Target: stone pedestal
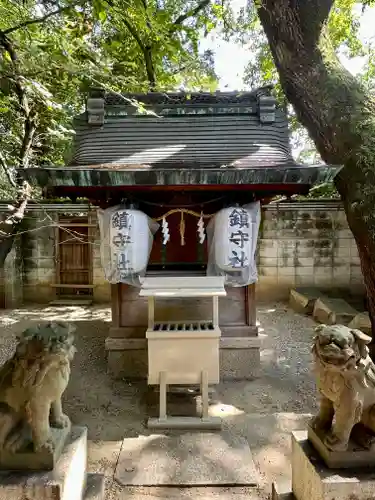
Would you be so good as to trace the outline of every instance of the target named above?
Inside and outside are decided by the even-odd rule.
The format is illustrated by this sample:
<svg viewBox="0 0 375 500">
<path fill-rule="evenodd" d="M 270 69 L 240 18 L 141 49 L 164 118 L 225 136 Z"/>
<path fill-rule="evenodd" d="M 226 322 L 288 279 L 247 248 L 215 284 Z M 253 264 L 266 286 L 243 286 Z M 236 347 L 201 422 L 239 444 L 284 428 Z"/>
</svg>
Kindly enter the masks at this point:
<svg viewBox="0 0 375 500">
<path fill-rule="evenodd" d="M 40 471 L 36 472 L 16 471 L 0 471 L 0 500 L 80 500 L 91 499 L 100 500 L 104 499 L 103 478 L 99 475 L 87 475 L 87 429 L 83 427 L 72 427 L 71 431 L 65 442 L 61 455 L 52 471 Z M 32 465 L 28 468 L 32 470 Z M 31 465 L 31 456 L 29 460 Z"/>
<path fill-rule="evenodd" d="M 308 440 L 319 454 L 329 469 L 353 469 L 353 467 L 361 468 L 375 468 L 375 451 L 372 449 L 361 449 L 351 440 L 349 443 L 347 451 L 332 451 L 327 448 L 324 443 L 324 436 L 319 432 L 315 430 L 308 424 Z M 352 432 L 352 436 L 355 429 L 355 427 Z"/>
<path fill-rule="evenodd" d="M 330 469 L 326 466 L 321 458 L 308 439 L 307 431 L 297 431 L 292 433 L 292 490 L 296 500 L 369 500 L 375 498 L 375 474 L 369 470 L 359 469 Z"/>
<path fill-rule="evenodd" d="M 29 444 L 23 449 L 15 453 L 8 452 L 4 450 L 0 451 L 0 471 L 27 471 L 52 471 L 57 464 L 63 451 L 71 432 L 71 425 L 63 429 L 51 428 L 51 435 L 54 446 L 53 451 L 42 450 L 42 451 L 34 453 L 30 435 L 29 439 Z M 27 438 L 26 443 L 28 442 Z"/>
</svg>

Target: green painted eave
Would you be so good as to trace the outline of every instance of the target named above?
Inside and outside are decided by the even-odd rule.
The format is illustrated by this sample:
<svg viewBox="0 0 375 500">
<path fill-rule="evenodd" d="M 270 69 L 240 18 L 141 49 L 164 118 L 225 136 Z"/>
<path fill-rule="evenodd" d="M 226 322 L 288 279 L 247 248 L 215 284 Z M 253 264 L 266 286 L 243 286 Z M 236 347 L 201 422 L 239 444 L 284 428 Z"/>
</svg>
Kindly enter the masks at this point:
<svg viewBox="0 0 375 500">
<path fill-rule="evenodd" d="M 18 169 L 19 175 L 30 183 L 43 188 L 60 187 L 70 187 L 83 188 L 92 187 L 105 188 L 127 186 L 164 186 L 213 185 L 273 185 L 290 184 L 313 186 L 332 181 L 334 177 L 341 167 L 326 165 L 298 165 L 277 167 L 245 168 L 221 167 L 222 168 L 184 169 L 173 168 L 160 169 L 144 166 L 134 169 L 113 166 L 90 168 L 78 167 L 40 168 Z"/>
</svg>

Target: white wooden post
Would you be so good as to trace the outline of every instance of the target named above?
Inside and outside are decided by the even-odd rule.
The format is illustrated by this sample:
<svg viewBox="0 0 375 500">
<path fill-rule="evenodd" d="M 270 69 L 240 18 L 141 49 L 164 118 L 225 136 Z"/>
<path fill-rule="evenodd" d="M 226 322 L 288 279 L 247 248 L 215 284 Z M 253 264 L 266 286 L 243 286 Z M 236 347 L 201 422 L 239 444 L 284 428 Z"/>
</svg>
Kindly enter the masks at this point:
<svg viewBox="0 0 375 500">
<path fill-rule="evenodd" d="M 148 299 L 148 329 L 153 330 L 154 328 L 154 319 L 155 305 L 154 298 L 153 296 L 149 296 Z"/>
<path fill-rule="evenodd" d="M 201 374 L 201 386 L 202 408 L 202 418 L 207 420 L 208 416 L 208 407 L 209 403 L 208 386 L 208 375 L 207 371 L 202 371 Z"/>
<path fill-rule="evenodd" d="M 219 326 L 219 297 L 217 296 L 213 296 L 213 324 L 214 328 L 218 328 Z"/>
<path fill-rule="evenodd" d="M 164 421 L 167 419 L 167 373 L 165 372 L 160 372 L 159 395 L 159 420 Z"/>
</svg>

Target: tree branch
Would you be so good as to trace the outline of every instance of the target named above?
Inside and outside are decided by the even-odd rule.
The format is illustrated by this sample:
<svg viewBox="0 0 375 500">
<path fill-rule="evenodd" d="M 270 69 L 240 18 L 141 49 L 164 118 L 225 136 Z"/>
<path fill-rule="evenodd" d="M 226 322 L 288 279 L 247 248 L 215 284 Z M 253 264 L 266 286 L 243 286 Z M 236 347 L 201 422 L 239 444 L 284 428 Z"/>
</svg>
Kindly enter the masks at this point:
<svg viewBox="0 0 375 500">
<path fill-rule="evenodd" d="M 16 92 L 21 109 L 26 116 L 29 112 L 28 103 L 25 92 L 21 83 L 19 76 L 15 70 L 14 83 Z M 8 53 L 12 63 L 14 69 L 16 69 L 18 62 L 18 58 L 16 52 L 12 43 L 6 35 L 0 29 L 0 48 L 2 47 Z"/>
<path fill-rule="evenodd" d="M 4 35 L 8 35 L 24 27 L 39 23 L 42 23 L 48 19 L 65 11 L 67 11 L 75 7 L 79 3 L 75 3 L 68 7 L 63 7 L 49 13 L 42 17 L 26 21 L 23 22 L 2 32 Z"/>
<path fill-rule="evenodd" d="M 0 152 L 0 163 L 7 177 L 10 184 L 15 188 L 17 188 L 17 185 L 12 175 L 8 165 L 6 161 L 5 156 Z"/>
<path fill-rule="evenodd" d="M 141 39 L 133 25 L 124 17 L 122 20 L 142 51 L 145 61 L 146 72 L 150 87 L 150 90 L 154 90 L 156 85 L 155 71 L 152 59 L 152 49 L 151 45 L 145 45 Z"/>
<path fill-rule="evenodd" d="M 170 33 L 173 33 L 177 28 L 179 26 L 186 20 L 191 17 L 195 16 L 202 10 L 207 6 L 210 4 L 210 0 L 202 0 L 195 8 L 188 10 L 186 13 L 179 15 L 173 23 L 173 25 L 170 30 Z"/>
<path fill-rule="evenodd" d="M 19 152 L 18 161 L 18 166 L 26 168 L 28 165 L 33 142 L 33 138 L 36 130 L 36 117 L 35 113 L 31 111 L 26 91 L 23 85 L 22 79 L 18 73 L 18 59 L 17 54 L 12 42 L 4 32 L 0 31 L 0 46 L 8 53 L 12 63 L 15 74 L 13 81 L 14 83 L 15 92 L 17 95 L 21 112 L 24 118 L 22 144 Z"/>
<path fill-rule="evenodd" d="M 137 31 L 133 25 L 129 21 L 127 17 L 123 14 L 121 18 L 122 21 L 138 45 L 142 52 L 144 57 L 145 63 L 145 67 L 148 81 L 150 86 L 151 91 L 155 90 L 156 84 L 155 69 L 153 64 L 152 55 L 152 45 L 143 43 L 143 42 Z M 105 0 L 108 5 L 112 8 L 116 8 L 112 0 Z M 146 0 L 142 0 L 142 3 L 145 10 L 147 9 L 147 5 Z"/>
</svg>

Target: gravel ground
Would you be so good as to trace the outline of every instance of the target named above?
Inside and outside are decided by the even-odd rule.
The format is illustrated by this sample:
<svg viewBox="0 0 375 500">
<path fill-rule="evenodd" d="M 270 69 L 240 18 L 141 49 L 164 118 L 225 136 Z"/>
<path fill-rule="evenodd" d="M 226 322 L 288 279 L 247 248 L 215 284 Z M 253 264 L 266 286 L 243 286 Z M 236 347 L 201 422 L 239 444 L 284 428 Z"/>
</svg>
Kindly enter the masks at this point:
<svg viewBox="0 0 375 500">
<path fill-rule="evenodd" d="M 2 333 L 0 340 L 0 363 L 12 354 L 15 344 L 15 336 L 34 321 L 57 319 L 71 321 L 77 324 L 76 343 L 78 351 L 73 363 L 71 380 L 65 395 L 65 410 L 75 424 L 88 426 L 90 443 L 89 454 L 89 470 L 104 472 L 107 476 L 107 500 L 167 498 L 218 498 L 219 492 L 223 490 L 220 498 L 242 500 L 241 496 L 249 498 L 262 498 L 262 494 L 252 497 L 246 488 L 238 488 L 231 492 L 222 489 L 215 490 L 190 488 L 185 490 L 148 488 L 147 492 L 133 489 L 132 494 L 113 482 L 112 477 L 120 449 L 122 439 L 146 433 L 144 423 L 147 416 L 147 407 L 144 395 L 146 388 L 145 384 L 128 384 L 123 381 L 113 381 L 107 373 L 104 344 L 110 321 L 110 309 L 106 307 L 89 307 L 30 307 L 13 310 L 3 310 L 0 314 Z M 309 318 L 294 313 L 284 304 L 262 304 L 258 306 L 258 317 L 261 334 L 265 335 L 262 353 L 262 375 L 257 381 L 231 382 L 221 383 L 216 389 L 213 402 L 228 409 L 225 426 L 248 439 L 256 462 L 261 470 L 264 486 L 270 478 L 264 468 L 271 462 L 272 449 L 268 460 L 264 458 L 264 450 L 273 439 L 266 430 L 258 436 L 254 434 L 254 416 L 283 414 L 293 412 L 302 416 L 316 411 L 315 385 L 310 370 L 311 357 L 310 350 L 315 323 Z M 304 416 L 299 425 L 305 421 Z"/>
</svg>

